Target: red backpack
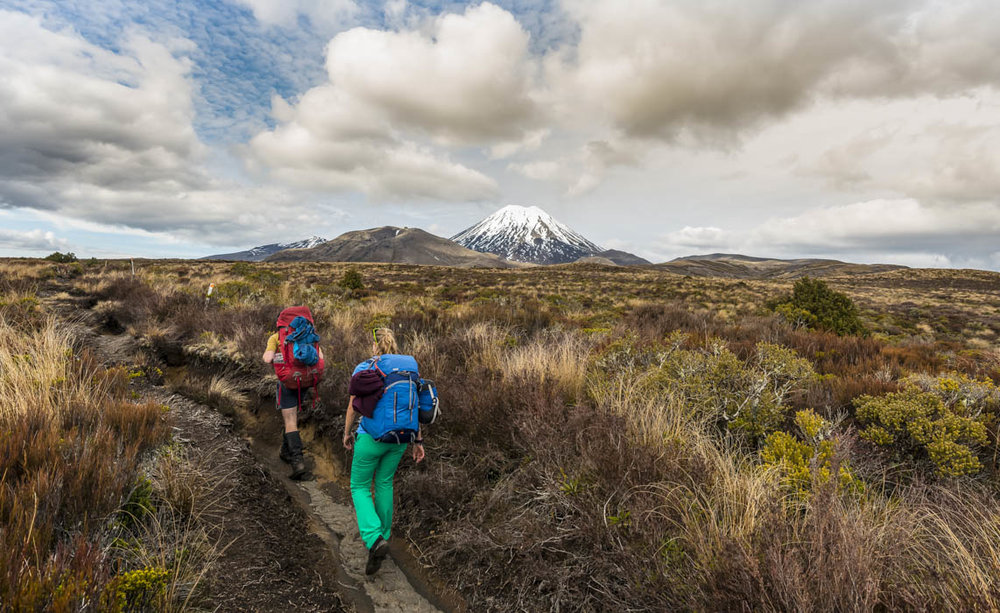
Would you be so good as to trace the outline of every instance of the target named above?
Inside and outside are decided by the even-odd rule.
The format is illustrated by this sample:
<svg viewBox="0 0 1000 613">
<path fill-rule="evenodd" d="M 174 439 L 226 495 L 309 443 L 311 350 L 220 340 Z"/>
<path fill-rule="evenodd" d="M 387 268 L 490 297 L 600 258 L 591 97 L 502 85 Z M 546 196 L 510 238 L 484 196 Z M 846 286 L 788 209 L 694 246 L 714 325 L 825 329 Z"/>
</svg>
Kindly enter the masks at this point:
<svg viewBox="0 0 1000 613">
<path fill-rule="evenodd" d="M 285 308 L 280 314 L 277 320 L 279 339 L 278 351 L 273 361 L 276 376 L 280 382 L 290 389 L 300 390 L 315 386 L 321 381 L 324 369 L 324 361 L 321 357 L 314 365 L 307 365 L 296 359 L 293 354 L 294 343 L 286 339 L 296 331 L 291 325 L 295 318 L 301 316 L 308 320 L 310 324 L 314 323 L 310 310 L 305 305 Z M 312 344 L 318 354 L 319 349 L 318 342 Z M 318 388 L 315 396 L 318 400 Z"/>
</svg>

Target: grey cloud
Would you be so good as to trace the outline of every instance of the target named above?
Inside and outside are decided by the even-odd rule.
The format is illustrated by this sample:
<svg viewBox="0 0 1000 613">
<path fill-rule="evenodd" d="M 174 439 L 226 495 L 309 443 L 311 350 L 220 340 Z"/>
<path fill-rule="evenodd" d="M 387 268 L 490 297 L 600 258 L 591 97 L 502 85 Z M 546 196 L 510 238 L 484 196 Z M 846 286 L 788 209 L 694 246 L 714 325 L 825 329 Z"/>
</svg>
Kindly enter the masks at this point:
<svg viewBox="0 0 1000 613">
<path fill-rule="evenodd" d="M 93 46 L 71 31 L 54 32 L 43 27 L 39 19 L 18 13 L 0 11 L 0 140 L 0 207 L 42 210 L 69 219 L 85 220 L 113 227 L 132 227 L 154 232 L 167 232 L 230 245 L 236 236 L 260 238 L 288 223 L 314 223 L 320 213 L 300 204 L 295 194 L 280 190 L 241 185 L 209 175 L 210 153 L 193 131 L 192 88 L 188 75 L 190 65 L 182 53 L 190 46 L 182 41 L 157 42 L 136 33 L 124 41 L 118 54 Z"/>
<path fill-rule="evenodd" d="M 629 4 L 627 11 L 612 3 L 566 2 L 582 27 L 578 52 L 553 73 L 573 94 L 608 113 L 617 127 L 633 137 L 675 140 L 686 135 L 715 145 L 731 143 L 742 132 L 805 107 L 818 98 L 935 95 L 954 95 L 978 86 L 1000 86 L 1000 7 L 985 0 L 965 0 L 954 3 L 850 0 L 754 0 L 736 3 L 721 0 L 693 3 L 670 3 L 645 0 Z"/>
<path fill-rule="evenodd" d="M 836 189 L 865 190 L 915 198 L 927 205 L 945 206 L 958 203 L 1000 202 L 1000 141 L 1000 112 L 989 110 L 993 99 L 983 96 L 983 105 L 970 101 L 959 101 L 950 109 L 940 109 L 940 103 L 933 103 L 933 113 L 912 102 L 901 108 L 910 113 L 906 123 L 879 129 L 858 128 L 859 132 L 828 148 L 813 159 L 799 164 L 797 172 L 805 176 L 814 175 L 827 179 Z M 968 109 L 974 106 L 986 109 Z"/>
<path fill-rule="evenodd" d="M 687 227 L 664 237 L 664 243 L 674 255 L 685 250 L 739 252 L 747 254 L 783 257 L 819 257 L 858 258 L 869 262 L 873 253 L 891 262 L 969 262 L 988 263 L 995 257 L 1000 239 L 1000 205 L 990 204 L 957 205 L 949 208 L 925 206 L 914 200 L 876 200 L 811 210 L 792 217 L 767 219 L 758 226 L 745 230 L 726 230 L 708 227 L 697 228 Z"/>
</svg>

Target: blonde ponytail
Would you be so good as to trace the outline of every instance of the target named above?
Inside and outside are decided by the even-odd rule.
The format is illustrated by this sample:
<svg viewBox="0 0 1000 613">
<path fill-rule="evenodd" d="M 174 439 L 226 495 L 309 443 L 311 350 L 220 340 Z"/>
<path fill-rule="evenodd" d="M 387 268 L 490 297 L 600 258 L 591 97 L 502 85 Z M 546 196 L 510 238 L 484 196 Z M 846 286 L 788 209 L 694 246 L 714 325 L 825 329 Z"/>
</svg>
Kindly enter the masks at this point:
<svg viewBox="0 0 1000 613">
<path fill-rule="evenodd" d="M 389 354 L 395 354 L 399 353 L 397 342 L 391 329 L 387 328 L 377 328 L 373 330 L 373 338 L 377 346 L 377 350 L 380 355 Z"/>
</svg>

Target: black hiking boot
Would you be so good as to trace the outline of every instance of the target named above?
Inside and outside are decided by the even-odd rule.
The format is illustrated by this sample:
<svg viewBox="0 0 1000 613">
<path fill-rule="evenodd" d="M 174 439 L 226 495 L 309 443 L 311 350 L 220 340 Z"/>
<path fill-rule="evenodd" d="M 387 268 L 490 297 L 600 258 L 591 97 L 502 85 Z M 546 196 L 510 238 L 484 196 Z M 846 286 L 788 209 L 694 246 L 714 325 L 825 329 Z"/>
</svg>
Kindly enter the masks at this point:
<svg viewBox="0 0 1000 613">
<path fill-rule="evenodd" d="M 365 570 L 366 575 L 370 576 L 376 573 L 380 568 L 383 561 L 387 556 L 389 552 L 389 544 L 380 535 L 370 549 Z"/>
<path fill-rule="evenodd" d="M 291 480 L 304 480 L 308 478 L 310 474 L 304 462 L 302 451 L 302 443 L 298 430 L 284 434 L 284 438 L 288 448 L 289 462 L 292 468 L 292 472 L 290 476 Z"/>
<path fill-rule="evenodd" d="M 283 435 L 283 441 L 279 453 L 279 457 L 283 462 L 287 463 L 291 463 L 293 459 L 288 445 L 288 438 L 287 434 Z"/>
</svg>

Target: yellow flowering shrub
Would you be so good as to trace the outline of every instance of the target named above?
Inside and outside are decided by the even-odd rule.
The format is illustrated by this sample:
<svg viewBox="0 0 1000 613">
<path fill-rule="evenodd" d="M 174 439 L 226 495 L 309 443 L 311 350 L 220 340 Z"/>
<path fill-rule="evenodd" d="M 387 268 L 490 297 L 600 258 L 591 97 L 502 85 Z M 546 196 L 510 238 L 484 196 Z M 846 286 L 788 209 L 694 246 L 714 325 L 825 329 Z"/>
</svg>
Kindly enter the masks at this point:
<svg viewBox="0 0 1000 613">
<path fill-rule="evenodd" d="M 828 435 L 832 425 L 810 409 L 796 412 L 795 422 L 808 441 L 800 440 L 790 433 L 782 431 L 772 432 L 766 439 L 761 452 L 762 465 L 766 467 L 776 467 L 782 471 L 782 483 L 798 496 L 806 497 L 810 494 L 813 483 L 823 484 L 829 483 L 834 471 L 834 460 L 835 440 L 820 440 L 821 436 Z M 842 491 L 860 491 L 863 485 L 854 475 L 845 462 L 839 466 L 837 487 Z"/>
<path fill-rule="evenodd" d="M 937 391 L 924 391 L 915 385 L 910 385 L 901 391 L 878 397 L 866 395 L 855 399 L 858 420 L 865 426 L 861 433 L 863 438 L 900 456 L 929 459 L 934 465 L 938 474 L 944 476 L 960 476 L 978 473 L 983 467 L 976 454 L 977 447 L 987 442 L 987 433 L 983 415 L 973 417 L 960 414 L 957 404 L 948 405 Z M 944 391 L 952 390 L 954 379 L 942 384 Z"/>
<path fill-rule="evenodd" d="M 162 567 L 153 566 L 138 569 L 121 574 L 109 583 L 102 595 L 101 609 L 115 612 L 157 610 L 163 609 L 167 583 L 170 576 L 170 570 Z"/>
</svg>

